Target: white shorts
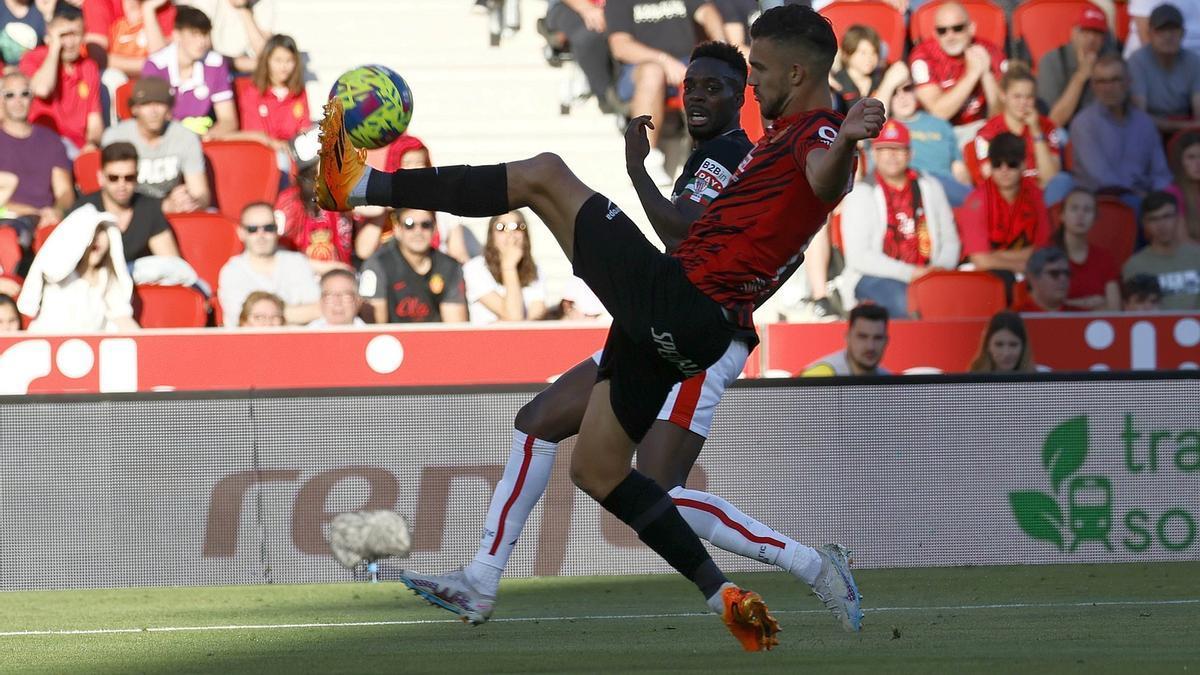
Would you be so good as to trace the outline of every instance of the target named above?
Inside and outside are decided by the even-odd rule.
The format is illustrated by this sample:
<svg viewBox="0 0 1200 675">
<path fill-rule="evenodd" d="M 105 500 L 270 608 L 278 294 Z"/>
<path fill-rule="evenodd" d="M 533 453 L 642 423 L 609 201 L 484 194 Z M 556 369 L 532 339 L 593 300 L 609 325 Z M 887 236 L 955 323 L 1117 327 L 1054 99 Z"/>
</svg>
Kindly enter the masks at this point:
<svg viewBox="0 0 1200 675">
<path fill-rule="evenodd" d="M 727 387 L 734 382 L 743 371 L 749 354 L 747 343 L 734 339 L 721 358 L 709 367 L 706 371 L 674 385 L 655 419 L 669 422 L 705 438 L 709 435 L 716 407 Z M 592 354 L 592 360 L 599 365 L 603 350 Z"/>
</svg>

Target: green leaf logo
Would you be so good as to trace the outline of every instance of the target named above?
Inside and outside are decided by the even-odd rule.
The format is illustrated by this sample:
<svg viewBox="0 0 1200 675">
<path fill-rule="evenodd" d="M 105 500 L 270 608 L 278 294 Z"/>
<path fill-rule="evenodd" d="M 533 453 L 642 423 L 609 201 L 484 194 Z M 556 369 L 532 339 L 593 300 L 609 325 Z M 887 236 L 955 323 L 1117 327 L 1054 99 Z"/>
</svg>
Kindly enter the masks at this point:
<svg viewBox="0 0 1200 675">
<path fill-rule="evenodd" d="M 1063 514 L 1054 499 L 1038 491 L 1018 491 L 1009 493 L 1009 499 L 1016 519 L 1022 530 L 1032 538 L 1054 543 L 1060 551 L 1065 547 L 1060 530 L 1063 520 Z"/>
<path fill-rule="evenodd" d="M 1061 424 L 1048 434 L 1043 446 L 1042 459 L 1044 467 L 1049 470 L 1053 490 L 1057 494 L 1063 482 L 1081 467 L 1085 460 L 1088 448 L 1088 419 L 1085 415 L 1068 420 Z"/>
</svg>

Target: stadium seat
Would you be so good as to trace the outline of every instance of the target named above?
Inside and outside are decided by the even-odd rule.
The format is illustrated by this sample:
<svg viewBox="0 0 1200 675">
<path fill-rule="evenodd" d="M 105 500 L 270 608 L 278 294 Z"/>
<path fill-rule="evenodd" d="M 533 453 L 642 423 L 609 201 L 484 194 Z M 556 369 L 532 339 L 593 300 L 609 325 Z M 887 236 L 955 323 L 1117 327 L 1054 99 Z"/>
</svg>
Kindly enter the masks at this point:
<svg viewBox="0 0 1200 675">
<path fill-rule="evenodd" d="M 976 37 L 989 41 L 1004 51 L 1006 47 L 1007 25 L 1004 10 L 989 0 L 958 0 L 964 7 L 976 25 Z M 909 25 L 910 36 L 914 45 L 915 44 L 935 37 L 935 17 L 938 6 L 949 0 L 936 0 L 923 5 L 912 14 Z"/>
<path fill-rule="evenodd" d="M 51 225 L 46 227 L 35 229 L 34 236 L 32 243 L 32 252 L 37 253 L 53 231 L 58 225 Z"/>
<path fill-rule="evenodd" d="M 1114 14 L 1115 36 L 1118 42 L 1124 44 L 1127 40 L 1130 28 L 1130 17 L 1128 3 L 1126 0 L 1119 0 L 1114 3 Z"/>
<path fill-rule="evenodd" d="M 211 141 L 203 144 L 203 150 L 208 163 L 215 205 L 222 214 L 234 219 L 240 218 L 242 208 L 250 203 L 261 201 L 274 204 L 278 193 L 280 175 L 275 150 L 255 141 Z"/>
<path fill-rule="evenodd" d="M 215 295 L 220 269 L 231 257 L 241 252 L 243 247 L 237 235 L 237 222 L 217 213 L 179 213 L 166 215 L 178 242 L 182 258 L 194 268 L 200 278 L 208 284 Z"/>
<path fill-rule="evenodd" d="M 1106 250 L 1112 255 L 1119 269 L 1133 253 L 1136 246 L 1138 223 L 1134 209 L 1114 196 L 1102 195 L 1097 197 L 1097 211 L 1095 223 L 1088 237 L 1089 243 Z"/>
<path fill-rule="evenodd" d="M 744 103 L 740 112 L 740 118 L 741 126 L 752 143 L 757 143 L 764 133 L 764 127 L 759 104 L 754 97 L 753 89 L 747 84 L 744 96 Z"/>
<path fill-rule="evenodd" d="M 983 271 L 933 271 L 911 282 L 908 288 L 909 313 L 921 319 L 940 319 L 989 317 L 1007 306 L 1005 283 L 997 276 Z"/>
<path fill-rule="evenodd" d="M 1014 42 L 1019 41 L 1024 44 L 1035 70 L 1044 55 L 1070 40 L 1072 30 L 1085 6 L 1093 4 L 1088 0 L 1027 0 L 1016 7 L 1012 18 Z"/>
<path fill-rule="evenodd" d="M 134 318 L 142 328 L 203 328 L 207 321 L 207 309 L 203 294 L 193 288 L 180 286 L 136 285 L 134 291 L 133 298 Z"/>
<path fill-rule="evenodd" d="M 853 25 L 860 24 L 869 26 L 877 31 L 884 46 L 885 61 L 890 64 L 904 57 L 905 29 L 904 16 L 892 6 L 880 0 L 837 0 L 821 10 L 821 14 L 828 18 L 832 24 L 839 43 L 846 31 Z"/>
<path fill-rule="evenodd" d="M 971 177 L 973 185 L 977 186 L 983 183 L 984 179 L 982 171 L 982 162 L 987 160 L 979 160 L 978 154 L 974 140 L 969 140 L 961 149 L 964 163 Z"/>
<path fill-rule="evenodd" d="M 90 150 L 79 154 L 74 162 L 73 169 L 75 182 L 81 193 L 86 194 L 100 190 L 99 177 L 101 154 L 99 150 Z"/>
<path fill-rule="evenodd" d="M 138 79 L 132 79 L 121 85 L 117 88 L 114 94 L 114 102 L 118 120 L 127 120 L 132 118 L 132 114 L 130 102 L 133 88 Z"/>
</svg>

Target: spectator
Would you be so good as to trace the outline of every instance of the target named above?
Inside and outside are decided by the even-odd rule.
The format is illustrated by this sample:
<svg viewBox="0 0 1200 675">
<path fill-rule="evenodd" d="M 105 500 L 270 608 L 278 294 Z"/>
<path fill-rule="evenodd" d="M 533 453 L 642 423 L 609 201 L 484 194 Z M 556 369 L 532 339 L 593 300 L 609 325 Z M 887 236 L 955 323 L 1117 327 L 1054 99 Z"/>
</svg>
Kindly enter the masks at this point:
<svg viewBox="0 0 1200 675">
<path fill-rule="evenodd" d="M 279 224 L 282 244 L 307 256 L 315 271 L 320 274 L 336 268 L 347 268 L 351 261 L 353 224 L 346 214 L 322 210 L 316 205 L 314 195 L 317 168 L 317 164 L 310 164 L 300 171 L 297 177 L 297 184 L 282 191 L 277 199 L 275 206 Z"/>
<path fill-rule="evenodd" d="M 285 304 L 277 295 L 266 291 L 253 291 L 246 298 L 242 305 L 238 318 L 238 327 L 263 328 L 272 328 L 284 326 Z"/>
<path fill-rule="evenodd" d="M 913 170 L 937 179 L 942 186 L 952 206 L 960 206 L 971 190 L 972 178 L 962 158 L 961 146 L 957 143 L 953 128 L 948 122 L 920 109 L 914 91 L 914 86 L 911 81 L 900 86 L 894 94 L 888 111 L 891 118 L 903 123 L 909 131 L 911 140 L 911 152 L 910 165 Z"/>
<path fill-rule="evenodd" d="M 0 293 L 0 333 L 17 332 L 21 330 L 21 317 L 15 300 L 10 296 L 6 294 Z"/>
<path fill-rule="evenodd" d="M 806 367 L 801 373 L 801 377 L 844 376 L 852 375 L 859 376 L 886 375 L 892 374 L 880 366 L 888 341 L 888 313 L 884 307 L 872 304 L 860 304 L 850 311 L 847 328 L 845 349 L 823 357 Z"/>
<path fill-rule="evenodd" d="M 1057 127 L 1065 128 L 1080 109 L 1091 103 L 1093 96 L 1089 86 L 1095 64 L 1101 53 L 1113 51 L 1106 18 L 1101 10 L 1093 5 L 1087 3 L 1082 10 L 1068 42 L 1043 56 L 1038 64 L 1037 95 L 1049 108 L 1048 118 Z"/>
<path fill-rule="evenodd" d="M 151 255 L 179 257 L 180 253 L 172 229 L 164 216 L 161 200 L 137 193 L 135 189 L 138 175 L 138 157 L 136 148 L 129 142 L 116 142 L 105 147 L 101 154 L 101 166 L 99 174 L 100 190 L 81 197 L 75 208 L 89 203 L 98 210 L 110 213 L 116 217 L 116 224 L 121 233 L 123 251 L 128 262 Z"/>
<path fill-rule="evenodd" d="M 863 25 L 853 25 L 846 32 L 842 39 L 838 62 L 840 66 L 836 73 L 831 74 L 831 86 L 834 91 L 839 112 L 845 113 L 860 99 L 868 96 L 880 99 L 887 105 L 896 89 L 909 79 L 908 66 L 902 61 L 897 61 L 885 70 L 881 57 L 881 39 L 873 28 Z"/>
<path fill-rule="evenodd" d="M 620 100 L 629 102 L 632 115 L 651 114 L 653 125 L 648 131 L 651 151 L 646 163 L 648 171 L 658 185 L 665 187 L 673 185 L 674 178 L 666 171 L 664 154 L 657 148 L 665 112 L 665 101 L 680 89 L 686 70 L 686 62 L 696 42 L 693 22 L 700 24 L 709 40 L 724 40 L 724 30 L 721 16 L 712 3 L 702 0 L 682 0 L 678 2 L 664 3 L 659 0 L 608 0 L 605 7 L 609 46 L 614 58 L 621 64 L 617 85 L 617 93 Z"/>
<path fill-rule="evenodd" d="M 1132 85 L 1132 99 L 1135 104 L 1148 112 L 1161 132 L 1168 133 L 1194 126 L 1200 121 L 1200 54 L 1181 48 L 1184 33 L 1183 18 L 1178 8 L 1171 4 L 1162 4 L 1155 8 L 1150 17 L 1150 43 L 1135 52 L 1128 58 Z"/>
<path fill-rule="evenodd" d="M 179 0 L 179 5 L 188 5 L 201 11 L 212 20 L 212 43 L 214 51 L 232 61 L 236 72 L 248 73 L 254 71 L 256 58 L 266 51 L 265 46 L 274 31 L 276 20 L 276 0 Z"/>
<path fill-rule="evenodd" d="M 97 147 L 103 130 L 100 100 L 100 73 L 96 62 L 89 58 L 82 49 L 83 21 L 81 12 L 72 5 L 60 3 L 47 27 L 46 44 L 27 53 L 21 58 L 20 69 L 29 79 L 29 85 L 34 97 L 29 120 L 54 130 L 68 142 L 68 157 L 72 159 L 81 151 Z"/>
<path fill-rule="evenodd" d="M 911 155 L 909 133 L 902 123 L 889 119 L 872 145 L 875 162 L 875 176 L 857 183 L 842 205 L 843 237 L 845 247 L 846 269 L 839 278 L 860 302 L 872 302 L 883 306 L 893 318 L 907 318 L 907 289 L 910 282 L 934 269 L 953 269 L 959 260 L 960 246 L 951 208 L 939 183 L 912 170 L 909 165 Z"/>
<path fill-rule="evenodd" d="M 1151 19 L 1153 10 L 1165 4 L 1167 0 L 1128 0 L 1128 10 L 1130 21 L 1130 29 L 1124 45 L 1124 56 L 1127 60 L 1138 50 L 1151 41 Z M 1200 6 L 1192 0 L 1177 0 L 1173 5 L 1185 16 L 1182 24 L 1185 29 L 1184 46 L 1193 51 L 1200 51 Z"/>
<path fill-rule="evenodd" d="M 162 36 L 165 44 L 171 33 L 176 14 L 176 8 L 170 0 L 96 0 L 72 1 L 73 5 L 82 5 L 85 32 L 84 39 L 88 52 L 97 63 L 105 63 L 109 52 L 122 50 L 116 39 L 127 41 L 132 37 L 135 42 L 146 41 L 142 46 L 150 53 L 161 47 L 151 47 L 150 32 L 155 29 L 145 25 L 140 37 L 135 30 L 131 35 L 129 28 L 137 22 L 145 23 L 147 4 L 152 5 L 158 34 Z M 140 68 L 128 74 L 135 77 L 140 72 Z M 124 29 L 118 27 L 124 18 Z M 110 69 L 116 64 L 108 60 Z"/>
<path fill-rule="evenodd" d="M 143 77 L 134 85 L 131 96 L 131 109 L 134 119 L 121 122 L 107 130 L 103 137 L 105 145 L 120 141 L 131 142 L 135 147 L 139 157 L 138 190 L 146 195 L 163 200 L 163 210 L 168 213 L 200 211 L 210 205 L 211 197 L 203 152 L 198 136 L 170 117 L 174 100 L 166 81 L 157 77 Z"/>
<path fill-rule="evenodd" d="M 1175 181 L 1165 190 L 1176 197 L 1177 203 L 1181 206 L 1184 216 L 1181 220 L 1183 238 L 1195 243 L 1200 243 L 1200 130 L 1188 130 L 1180 134 L 1169 143 L 1170 165 Z"/>
<path fill-rule="evenodd" d="M 49 237 L 35 257 L 18 301 L 21 313 L 33 317 L 28 330 L 42 333 L 87 332 L 137 329 L 130 301 L 134 285 L 127 272 L 119 231 L 114 221 L 91 206 L 85 206 L 68 215 Z"/>
<path fill-rule="evenodd" d="M 1046 245 L 1050 238 L 1049 216 L 1040 189 L 1034 179 L 1023 177 L 1026 153 L 1025 141 L 1010 133 L 1004 132 L 995 137 L 989 147 L 988 158 L 992 174 L 969 196 L 961 210 L 958 225 L 963 254 L 977 269 L 1013 273 L 1022 272 L 1034 248 Z"/>
<path fill-rule="evenodd" d="M 1027 263 L 1025 271 L 1025 279 L 1028 284 L 1028 294 L 1013 307 L 1014 311 L 1025 313 L 1038 312 L 1054 312 L 1071 311 L 1071 307 L 1066 304 L 1072 275 L 1069 262 L 1064 251 L 1056 246 L 1047 246 L 1034 251 Z"/>
<path fill-rule="evenodd" d="M 606 20 L 603 0 L 557 0 L 550 3 L 545 19 L 546 29 L 564 35 L 570 51 L 588 81 L 589 88 L 604 112 L 613 112 L 613 107 L 608 95 L 613 85 L 612 56 L 608 45 Z"/>
<path fill-rule="evenodd" d="M 974 143 L 976 154 L 982 165 L 981 172 L 986 179 L 990 174 L 990 167 L 986 161 L 988 145 L 999 133 L 1008 132 L 1023 138 L 1027 152 L 1023 176 L 1035 180 L 1043 191 L 1047 205 L 1058 203 L 1073 186 L 1070 175 L 1061 172 L 1061 160 L 1062 142 L 1053 122 L 1039 114 L 1036 106 L 1035 81 L 1027 66 L 1014 62 L 1001 79 L 1001 113 L 991 118 L 979 131 Z"/>
<path fill-rule="evenodd" d="M 1025 324 L 1019 314 L 1011 311 L 1002 311 L 992 317 L 982 337 L 980 346 L 969 367 L 971 373 L 1031 373 L 1036 371 L 1032 348 L 1028 340 Z"/>
<path fill-rule="evenodd" d="M 0 65 L 17 65 L 24 52 L 34 48 L 44 40 L 46 32 L 46 20 L 39 8 L 35 6 L 31 0 L 0 0 L 0 30 L 4 35 L 0 39 Z"/>
<path fill-rule="evenodd" d="M 119 11 L 112 14 L 102 42 L 97 40 L 88 27 L 85 42 L 104 45 L 107 53 L 106 68 L 102 76 L 105 84 L 112 91 L 128 80 L 139 76 L 149 55 L 162 49 L 167 45 L 167 39 L 170 34 L 169 23 L 165 26 L 159 20 L 159 9 L 165 9 L 166 18 L 174 19 L 174 8 L 170 6 L 170 0 L 121 0 L 113 9 Z M 86 25 L 89 19 L 88 10 L 84 11 Z M 102 0 L 100 4 L 106 4 L 107 0 Z"/>
<path fill-rule="evenodd" d="M 563 320 L 572 320 L 577 321 L 612 320 L 603 304 L 582 279 L 572 275 L 567 281 L 563 289 L 560 306 Z"/>
<path fill-rule="evenodd" d="M 211 38 L 212 24 L 204 13 L 192 7 L 180 7 L 177 12 L 171 43 L 163 49 L 151 54 L 142 72 L 143 77 L 148 76 L 160 77 L 168 82 L 174 94 L 173 118 L 206 140 L 218 139 L 238 131 L 238 122 L 229 69 L 222 56 L 211 50 L 212 44 Z"/>
<path fill-rule="evenodd" d="M 323 328 L 332 326 L 367 325 L 358 315 L 363 305 L 363 301 L 358 291 L 358 282 L 353 272 L 345 269 L 333 269 L 321 275 L 320 284 L 321 293 L 320 304 L 321 316 L 307 325 L 311 328 Z"/>
<path fill-rule="evenodd" d="M 1128 311 L 1159 311 L 1161 307 L 1162 293 L 1157 276 L 1145 274 L 1137 274 L 1124 281 L 1122 285 L 1123 310 Z"/>
<path fill-rule="evenodd" d="M 278 249 L 278 227 L 272 205 L 264 202 L 248 204 L 242 211 L 239 235 L 245 246 L 245 252 L 231 258 L 221 269 L 218 280 L 218 294 L 227 325 L 232 325 L 234 318 L 240 316 L 244 302 L 253 290 L 268 291 L 280 297 L 285 303 L 284 317 L 289 324 L 307 324 L 319 316 L 318 302 L 320 293 L 311 265 L 303 254 Z"/>
<path fill-rule="evenodd" d="M 935 116 L 950 121 L 955 128 L 959 147 L 972 138 L 988 117 L 998 111 L 1000 94 L 998 82 L 1008 64 L 998 46 L 975 37 L 976 27 L 964 8 L 956 2 L 948 2 L 939 6 L 935 15 L 936 40 L 923 42 L 915 47 L 910 55 L 910 67 L 918 98 L 924 108 Z"/>
<path fill-rule="evenodd" d="M 1173 196 L 1165 192 L 1152 192 L 1142 201 L 1141 222 L 1145 237 L 1149 244 L 1126 261 L 1123 268 L 1123 277 L 1127 280 L 1140 274 L 1156 276 L 1162 296 L 1161 307 L 1168 310 L 1189 310 L 1200 309 L 1200 245 L 1180 239 L 1180 214 L 1178 204 Z"/>
<path fill-rule="evenodd" d="M 53 130 L 30 123 L 31 97 L 29 78 L 16 71 L 6 74 L 0 82 L 3 99 L 3 118 L 0 122 L 0 171 L 15 175 L 16 183 L 5 202 L 6 220 L 0 221 L 0 230 L 10 226 L 17 231 L 22 246 L 27 249 L 32 244 L 32 230 L 58 223 L 75 198 L 70 163 L 62 140 Z"/>
<path fill-rule="evenodd" d="M 470 320 L 473 324 L 484 325 L 500 321 L 540 320 L 546 312 L 546 295 L 541 276 L 531 254 L 531 246 L 524 217 L 519 210 L 490 218 L 483 254 L 468 261 L 462 268 Z"/>
<path fill-rule="evenodd" d="M 1171 180 L 1159 136 L 1152 119 L 1141 109 L 1131 105 L 1128 95 L 1128 75 L 1125 64 L 1116 56 L 1101 56 L 1094 67 L 1091 82 L 1095 100 L 1077 114 L 1070 127 L 1074 165 L 1075 183 L 1093 192 L 1117 194 L 1135 208 L 1143 195 L 1152 190 L 1163 189 Z"/>
<path fill-rule="evenodd" d="M 412 209 L 399 209 L 394 212 L 393 226 L 394 244 L 383 245 L 364 265 L 360 283 L 360 292 L 372 305 L 376 323 L 441 322 L 466 322 L 468 317 L 462 266 L 453 259 L 432 247 L 432 238 L 437 224 L 434 212 Z"/>
<path fill-rule="evenodd" d="M 1070 286 L 1066 304 L 1075 309 L 1119 311 L 1121 306 L 1120 273 L 1115 260 L 1106 250 L 1089 243 L 1088 235 L 1094 224 L 1097 213 L 1095 195 L 1077 187 L 1069 193 L 1063 203 L 1060 225 L 1055 236 L 1057 246 L 1067 253 L 1070 271 Z"/>
<path fill-rule="evenodd" d="M 293 38 L 286 35 L 274 35 L 267 40 L 249 78 L 241 78 L 236 82 L 237 104 L 240 114 L 241 135 L 263 142 L 280 153 L 282 171 L 286 174 L 291 172 L 292 142 L 302 133 L 313 128 L 302 76 L 300 52 Z"/>
</svg>

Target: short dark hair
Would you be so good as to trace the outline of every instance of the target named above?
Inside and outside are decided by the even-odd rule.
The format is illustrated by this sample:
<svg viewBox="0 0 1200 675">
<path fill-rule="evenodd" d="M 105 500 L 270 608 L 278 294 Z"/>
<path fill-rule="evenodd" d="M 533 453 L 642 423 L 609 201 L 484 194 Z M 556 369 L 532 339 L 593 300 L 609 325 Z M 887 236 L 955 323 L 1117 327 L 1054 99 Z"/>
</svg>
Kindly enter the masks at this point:
<svg viewBox="0 0 1200 675">
<path fill-rule="evenodd" d="M 11 306 L 15 312 L 19 315 L 20 313 L 15 299 L 8 295 L 0 292 L 0 306 L 7 305 Z"/>
<path fill-rule="evenodd" d="M 319 285 L 323 286 L 327 280 L 338 277 L 345 277 L 353 283 L 357 284 L 357 278 L 352 271 L 342 268 L 333 268 L 322 274 L 319 279 Z"/>
<path fill-rule="evenodd" d="M 1025 272 L 1027 277 L 1033 277 L 1041 274 L 1047 265 L 1068 259 L 1065 253 L 1061 248 L 1054 246 L 1046 246 L 1035 250 L 1027 260 Z"/>
<path fill-rule="evenodd" d="M 1139 222 L 1144 223 L 1145 215 L 1150 212 L 1155 211 L 1169 205 L 1175 207 L 1177 214 L 1179 211 L 1179 203 L 1177 199 L 1173 194 L 1163 191 L 1151 191 L 1142 200 L 1139 216 Z"/>
<path fill-rule="evenodd" d="M 862 319 L 872 321 L 879 321 L 887 323 L 889 319 L 889 315 L 887 310 L 883 305 L 867 302 L 856 305 L 849 313 L 848 324 L 852 326 L 857 320 Z"/>
<path fill-rule="evenodd" d="M 118 141 L 109 144 L 102 149 L 101 154 L 101 165 L 102 167 L 114 162 L 131 160 L 137 162 L 139 158 L 136 147 L 132 143 L 124 141 Z"/>
<path fill-rule="evenodd" d="M 83 14 L 81 9 L 67 2 L 58 1 L 52 14 L 51 21 L 55 20 L 78 21 L 83 21 Z"/>
<path fill-rule="evenodd" d="M 1023 138 L 1009 132 L 1001 132 L 990 142 L 988 149 L 988 160 L 994 167 L 1003 162 L 1010 163 L 1024 162 L 1026 158 L 1026 144 Z"/>
<path fill-rule="evenodd" d="M 1162 294 L 1161 286 L 1157 276 L 1148 274 L 1137 274 L 1123 281 L 1121 290 L 1123 300 L 1128 301 L 1135 297 L 1143 297 L 1156 296 L 1161 298 Z"/>
<path fill-rule="evenodd" d="M 738 78 L 737 82 L 743 89 L 746 83 L 748 68 L 745 58 L 737 48 L 731 44 L 720 41 L 706 41 L 696 46 L 691 52 L 690 61 L 694 61 L 700 58 L 712 58 L 723 62 L 728 65 Z"/>
<path fill-rule="evenodd" d="M 183 30 L 188 29 L 198 31 L 204 34 L 210 34 L 212 30 L 212 24 L 210 18 L 202 11 L 193 7 L 187 6 L 178 7 L 174 25 L 175 30 Z"/>
<path fill-rule="evenodd" d="M 799 49 L 808 62 L 826 71 L 831 67 L 838 50 L 836 35 L 830 21 L 810 7 L 802 5 L 784 5 L 763 12 L 750 28 L 751 39 L 771 39 Z"/>
</svg>

